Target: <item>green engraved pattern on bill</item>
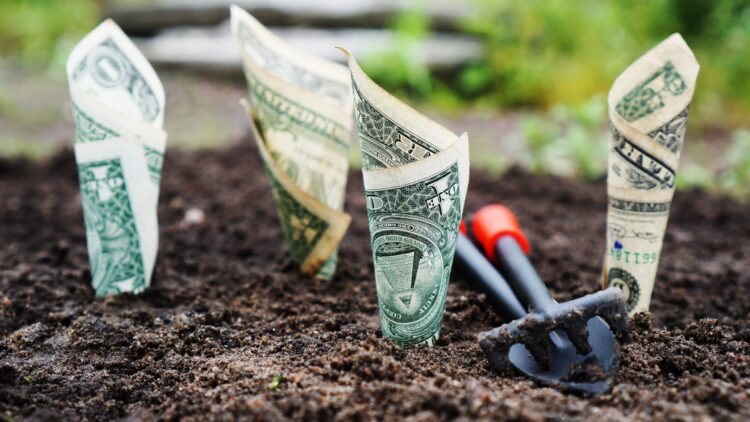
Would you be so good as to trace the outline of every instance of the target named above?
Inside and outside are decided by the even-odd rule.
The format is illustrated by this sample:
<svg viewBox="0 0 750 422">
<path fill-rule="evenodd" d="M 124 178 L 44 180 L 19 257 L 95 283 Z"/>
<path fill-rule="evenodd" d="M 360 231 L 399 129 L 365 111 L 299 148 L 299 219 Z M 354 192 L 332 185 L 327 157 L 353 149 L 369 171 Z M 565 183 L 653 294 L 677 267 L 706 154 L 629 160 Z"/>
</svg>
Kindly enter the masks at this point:
<svg viewBox="0 0 750 422">
<path fill-rule="evenodd" d="M 73 107 L 76 136 L 76 142 L 96 142 L 121 137 L 120 133 L 106 126 L 94 119 L 81 109 L 74 104 Z M 146 145 L 143 145 L 144 151 L 148 166 L 150 177 L 155 186 L 159 187 L 163 163 L 163 152 L 157 150 Z"/>
<path fill-rule="evenodd" d="M 143 146 L 149 172 L 150 178 L 157 188 L 160 184 L 162 170 L 163 164 L 163 158 L 164 154 L 162 152 L 145 145 Z"/>
<path fill-rule="evenodd" d="M 259 109 L 263 114 L 262 122 L 266 125 L 287 128 L 293 124 L 295 128 L 308 132 L 318 138 L 327 140 L 344 151 L 348 150 L 349 130 L 340 124 L 315 111 L 305 107 L 280 93 L 273 90 L 262 82 L 250 72 L 246 73 L 253 106 Z M 272 117 L 267 119 L 264 117 Z"/>
<path fill-rule="evenodd" d="M 678 96 L 686 92 L 688 87 L 683 78 L 671 62 L 667 63 L 643 82 L 632 90 L 619 101 L 616 106 L 617 113 L 625 120 L 629 122 L 633 122 L 651 114 L 665 106 L 665 97 L 669 95 Z"/>
<path fill-rule="evenodd" d="M 93 285 L 98 297 L 127 291 L 137 293 L 145 289 L 147 285 L 138 234 L 120 159 L 79 164 L 79 177 Z"/>
<path fill-rule="evenodd" d="M 238 38 L 262 58 L 264 69 L 283 80 L 300 87 L 319 96 L 332 99 L 342 106 L 347 104 L 350 99 L 349 89 L 346 85 L 333 79 L 329 79 L 312 72 L 305 68 L 297 65 L 292 61 L 265 45 L 246 21 L 242 20 L 238 26 Z"/>
<path fill-rule="evenodd" d="M 679 155 L 682 149 L 684 136 L 687 124 L 689 105 L 671 120 L 662 126 L 651 132 L 647 135 L 656 142 L 675 154 Z"/>
<path fill-rule="evenodd" d="M 359 136 L 364 170 L 396 167 L 426 158 L 438 152 L 438 148 L 396 124 L 374 106 L 363 96 L 354 80 L 352 80 L 355 107 L 355 119 Z"/>
<path fill-rule="evenodd" d="M 605 258 L 605 286 L 615 286 L 622 289 L 625 297 L 628 312 L 647 309 L 651 291 L 658 267 L 663 236 L 669 215 L 670 202 L 652 202 L 619 198 L 609 195 L 606 242 L 608 248 Z"/>
<path fill-rule="evenodd" d="M 92 49 L 76 66 L 71 76 L 74 81 L 79 81 L 87 75 L 94 84 L 103 89 L 109 91 L 119 90 L 125 93 L 131 100 L 133 104 L 139 111 L 144 119 L 153 123 L 162 113 L 162 107 L 153 89 L 139 70 L 123 52 L 113 39 L 108 38 Z"/>
<path fill-rule="evenodd" d="M 453 164 L 442 171 L 412 184 L 379 190 L 365 190 L 372 244 L 374 266 L 383 334 L 400 346 L 433 345 L 439 334 L 456 240 L 457 229 L 461 216 L 461 202 L 458 164 Z"/>
<path fill-rule="evenodd" d="M 314 247 L 329 227 L 328 223 L 303 206 L 289 193 L 283 187 L 275 178 L 265 162 L 264 169 L 270 183 L 272 192 L 282 225 L 283 234 L 292 259 L 296 263 L 301 265 L 310 254 Z"/>
<path fill-rule="evenodd" d="M 327 261 L 321 266 L 316 275 L 316 277 L 321 279 L 328 280 L 332 278 L 335 272 L 338 260 L 338 249 L 336 249 L 331 255 Z"/>
<path fill-rule="evenodd" d="M 626 180 L 630 187 L 641 190 L 660 189 L 673 189 L 676 179 L 676 174 L 674 169 L 667 165 L 664 159 L 658 157 L 642 146 L 623 136 L 612 123 L 610 129 L 610 144 L 613 155 L 610 159 L 613 172 Z M 624 168 L 620 168 L 615 159 L 619 160 Z"/>
<path fill-rule="evenodd" d="M 339 123 L 286 97 L 265 84 L 258 78 L 248 75 L 252 102 L 256 115 L 255 122 L 263 137 L 276 167 L 282 169 L 295 183 L 298 187 L 329 207 L 338 210 L 343 208 L 344 195 L 348 169 L 347 154 L 351 132 Z"/>
<path fill-rule="evenodd" d="M 611 268 L 607 275 L 608 286 L 620 288 L 622 291 L 625 298 L 627 312 L 633 312 L 638 304 L 641 296 L 639 282 L 627 270 L 620 268 Z"/>
<path fill-rule="evenodd" d="M 73 103 L 73 110 L 75 126 L 76 138 L 76 142 L 94 142 L 118 137 L 121 135 L 112 129 L 103 125 L 94 119 Z"/>
</svg>

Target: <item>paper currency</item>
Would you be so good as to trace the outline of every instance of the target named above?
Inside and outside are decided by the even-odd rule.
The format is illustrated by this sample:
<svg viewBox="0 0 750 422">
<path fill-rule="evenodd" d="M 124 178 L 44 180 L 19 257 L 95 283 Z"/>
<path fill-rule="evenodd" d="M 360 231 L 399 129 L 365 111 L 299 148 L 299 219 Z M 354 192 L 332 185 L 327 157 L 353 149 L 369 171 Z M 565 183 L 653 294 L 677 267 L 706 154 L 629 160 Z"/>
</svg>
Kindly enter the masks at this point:
<svg viewBox="0 0 750 422">
<path fill-rule="evenodd" d="M 648 310 L 654 284 L 675 185 L 676 174 L 683 145 L 689 107 L 694 91 L 699 65 L 693 53 L 679 34 L 673 34 L 626 69 L 615 81 L 608 97 L 610 122 L 610 148 L 607 180 L 609 197 L 605 262 L 602 278 L 605 287 L 612 285 L 620 287 L 625 293 L 627 309 L 630 314 Z"/>
<path fill-rule="evenodd" d="M 343 211 L 348 170 L 347 152 L 353 136 L 351 84 L 346 67 L 323 60 L 292 48 L 276 37 L 243 9 L 233 5 L 231 9 L 231 28 L 239 45 L 250 93 L 249 103 L 244 103 L 272 190 L 291 258 L 299 265 L 304 273 L 325 279 L 332 277 L 335 271 L 338 246 L 350 223 L 350 216 Z"/>
<path fill-rule="evenodd" d="M 469 177 L 468 138 L 466 134 L 459 137 L 394 98 L 368 78 L 351 55 L 342 49 L 348 56 L 353 87 L 355 118 L 359 136 L 363 163 L 363 175 L 378 298 L 383 334 L 400 346 L 434 345 L 439 337 L 448 284 Z"/>
<path fill-rule="evenodd" d="M 163 157 L 166 145 L 166 134 L 163 130 L 165 95 L 161 83 L 152 67 L 129 39 L 113 21 L 107 20 L 92 31 L 74 49 L 67 60 L 67 72 L 76 128 L 75 154 L 78 169 L 93 287 L 98 296 L 127 292 L 138 293 L 149 287 L 158 248 L 158 232 L 157 209 Z"/>
</svg>

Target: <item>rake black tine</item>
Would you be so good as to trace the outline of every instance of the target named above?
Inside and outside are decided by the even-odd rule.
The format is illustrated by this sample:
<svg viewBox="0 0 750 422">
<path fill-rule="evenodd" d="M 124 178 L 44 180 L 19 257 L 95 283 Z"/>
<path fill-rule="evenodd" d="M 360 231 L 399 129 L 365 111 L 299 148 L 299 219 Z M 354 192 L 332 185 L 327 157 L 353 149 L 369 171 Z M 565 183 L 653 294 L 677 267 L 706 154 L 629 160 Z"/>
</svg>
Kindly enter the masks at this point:
<svg viewBox="0 0 750 422">
<path fill-rule="evenodd" d="M 591 352 L 591 347 L 588 340 L 587 319 L 580 319 L 571 324 L 563 324 L 563 328 L 572 344 L 573 344 L 578 352 L 585 355 Z"/>
</svg>

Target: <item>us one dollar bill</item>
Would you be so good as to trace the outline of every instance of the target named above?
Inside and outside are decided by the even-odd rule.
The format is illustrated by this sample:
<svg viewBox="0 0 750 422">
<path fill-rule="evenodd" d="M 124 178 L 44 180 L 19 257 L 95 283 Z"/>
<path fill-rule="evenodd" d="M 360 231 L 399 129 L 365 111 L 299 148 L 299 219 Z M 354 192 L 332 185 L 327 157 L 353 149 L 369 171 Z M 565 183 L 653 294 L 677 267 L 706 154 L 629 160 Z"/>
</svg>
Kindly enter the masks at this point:
<svg viewBox="0 0 750 422">
<path fill-rule="evenodd" d="M 699 65 L 693 53 L 679 34 L 673 34 L 627 68 L 615 81 L 608 95 L 610 126 L 609 150 L 607 183 L 609 196 L 605 261 L 602 277 L 604 287 L 617 286 L 624 291 L 629 314 L 648 310 L 656 276 L 682 149 L 689 108 L 692 99 L 699 70 Z"/>
<path fill-rule="evenodd" d="M 150 285 L 158 248 L 158 231 L 157 210 L 166 135 L 163 129 L 165 96 L 161 82 L 151 66 L 130 40 L 113 21 L 107 20 L 86 36 L 71 52 L 66 66 L 75 124 L 75 154 L 78 167 L 82 203 L 93 286 L 98 296 L 128 292 L 139 293 Z"/>
<path fill-rule="evenodd" d="M 363 162 L 363 175 L 379 307 L 383 334 L 400 346 L 434 345 L 439 336 L 450 274 L 469 177 L 468 138 L 466 134 L 459 137 L 396 99 L 369 79 L 349 53 L 342 49 L 348 56 L 353 89 L 355 116 Z"/>
<path fill-rule="evenodd" d="M 338 246 L 350 224 L 350 216 L 343 211 L 348 170 L 348 149 L 353 137 L 351 84 L 346 67 L 307 54 L 293 48 L 275 36 L 247 12 L 234 5 L 231 9 L 231 28 L 239 46 L 250 95 L 249 100 L 244 102 L 277 208 L 290 255 L 304 273 L 325 279 L 331 278 L 335 273 Z"/>
</svg>

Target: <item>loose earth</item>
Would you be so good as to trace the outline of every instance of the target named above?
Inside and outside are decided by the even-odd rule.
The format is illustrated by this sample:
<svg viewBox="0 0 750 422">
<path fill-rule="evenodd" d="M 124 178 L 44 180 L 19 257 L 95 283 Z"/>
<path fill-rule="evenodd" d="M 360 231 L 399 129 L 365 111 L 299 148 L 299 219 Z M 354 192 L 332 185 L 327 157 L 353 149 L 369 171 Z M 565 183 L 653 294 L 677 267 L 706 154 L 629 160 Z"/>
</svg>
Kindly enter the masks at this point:
<svg viewBox="0 0 750 422">
<path fill-rule="evenodd" d="M 44 162 L 0 160 L 0 415 L 17 420 L 142 419 L 374 420 L 514 419 L 682 420 L 750 420 L 750 223 L 747 205 L 701 192 L 676 193 L 650 313 L 632 318 L 630 339 L 623 347 L 623 364 L 611 394 L 586 398 L 540 387 L 520 376 L 499 376 L 490 370 L 476 342 L 476 333 L 504 323 L 490 308 L 484 297 L 457 273 L 451 283 L 440 341 L 435 348 L 400 349 L 381 337 L 360 171 L 351 171 L 346 207 L 354 221 L 342 245 L 337 276 L 329 282 L 302 277 L 287 257 L 276 213 L 256 149 L 248 141 L 219 151 L 167 152 L 159 211 L 160 251 L 151 288 L 144 295 L 95 298 L 92 290 L 74 157 L 69 149 Z M 590 184 L 559 178 L 534 176 L 515 168 L 499 179 L 475 170 L 471 176 L 467 212 L 499 200 L 515 210 L 532 244 L 532 260 L 558 300 L 566 300 L 599 290 L 607 202 L 604 181 Z"/>
</svg>

